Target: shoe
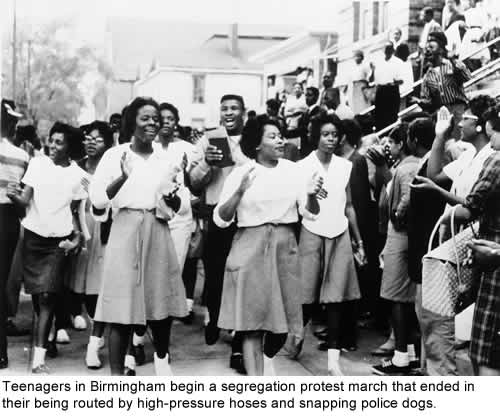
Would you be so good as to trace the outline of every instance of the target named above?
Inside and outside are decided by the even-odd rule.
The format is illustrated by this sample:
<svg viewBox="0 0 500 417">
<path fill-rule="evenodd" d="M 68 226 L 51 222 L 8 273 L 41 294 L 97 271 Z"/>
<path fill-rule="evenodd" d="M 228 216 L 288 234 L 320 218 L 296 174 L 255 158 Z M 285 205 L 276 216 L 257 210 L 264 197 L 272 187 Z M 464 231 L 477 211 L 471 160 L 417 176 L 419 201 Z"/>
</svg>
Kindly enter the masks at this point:
<svg viewBox="0 0 500 417">
<path fill-rule="evenodd" d="M 294 360 L 297 360 L 300 355 L 302 351 L 304 342 L 304 338 L 302 338 L 298 336 L 294 336 L 293 335 L 292 340 L 290 347 L 290 358 Z"/>
<path fill-rule="evenodd" d="M 135 358 L 136 364 L 137 366 L 141 366 L 144 365 L 145 361 L 145 356 L 144 345 L 134 345 L 133 347 L 133 351 L 132 353 Z"/>
<path fill-rule="evenodd" d="M 8 320 L 6 326 L 6 332 L 7 336 L 12 337 L 20 337 L 25 336 L 30 334 L 32 332 L 28 329 L 21 329 L 16 326 L 12 320 Z"/>
<path fill-rule="evenodd" d="M 378 347 L 378 348 L 372 351 L 371 354 L 373 356 L 388 357 L 392 357 L 394 353 L 394 349 L 387 349 L 382 347 Z"/>
<path fill-rule="evenodd" d="M 7 357 L 3 357 L 1 358 L 0 359 L 0 369 L 6 369 L 8 366 L 8 359 Z"/>
<path fill-rule="evenodd" d="M 66 330 L 64 329 L 60 329 L 57 331 L 56 342 L 59 344 L 69 344 L 70 342 L 70 338 Z"/>
<path fill-rule="evenodd" d="M 239 374 L 244 375 L 248 374 L 247 373 L 244 364 L 243 355 L 240 353 L 232 353 L 230 359 L 230 368 L 236 370 Z"/>
<path fill-rule="evenodd" d="M 411 360 L 409 363 L 409 368 L 413 370 L 416 369 L 420 369 L 421 366 L 420 359 L 415 359 L 417 360 Z"/>
<path fill-rule="evenodd" d="M 328 336 L 328 330 L 325 328 L 317 331 L 316 331 L 313 333 L 315 337 L 321 340 L 326 340 L 326 339 Z"/>
<path fill-rule="evenodd" d="M 98 354 L 98 349 L 95 345 L 91 346 L 90 343 L 87 347 L 86 357 L 85 359 L 86 365 L 88 369 L 96 370 L 101 368 L 102 364 Z"/>
<path fill-rule="evenodd" d="M 125 367 L 124 370 L 124 376 L 136 376 L 136 372 L 135 370 L 128 367 Z"/>
<path fill-rule="evenodd" d="M 372 367 L 372 373 L 382 376 L 409 376 L 411 371 L 409 366 L 400 367 L 393 364 L 391 359 L 386 361 L 384 361 L 379 365 Z"/>
<path fill-rule="evenodd" d="M 173 374 L 172 370 L 170 366 L 169 354 L 167 353 L 163 359 L 159 358 L 155 351 L 154 356 L 154 363 L 155 375 L 158 376 L 173 376 Z"/>
<path fill-rule="evenodd" d="M 358 349 L 357 345 L 346 345 L 339 348 L 344 352 L 352 352 L 357 350 Z M 318 350 L 322 351 L 326 351 L 330 348 L 328 348 L 328 343 L 326 342 L 321 342 L 318 346 Z"/>
<path fill-rule="evenodd" d="M 207 345 L 211 345 L 215 344 L 218 340 L 220 332 L 220 329 L 215 325 L 213 325 L 210 321 L 205 328 L 205 340 Z"/>
<path fill-rule="evenodd" d="M 58 351 L 57 346 L 55 341 L 49 341 L 47 345 L 46 352 L 47 356 L 52 359 L 57 357 L 58 355 Z"/>
<path fill-rule="evenodd" d="M 194 319 L 195 316 L 193 311 L 190 311 L 187 316 L 180 318 L 180 320 L 183 324 L 190 325 L 193 323 Z"/>
<path fill-rule="evenodd" d="M 82 315 L 78 315 L 74 317 L 73 324 L 74 329 L 79 330 L 86 330 L 87 328 L 87 323 Z"/>
<path fill-rule="evenodd" d="M 34 368 L 32 368 L 32 372 L 33 374 L 44 375 L 50 375 L 50 371 L 48 367 L 45 364 L 41 364 Z"/>
</svg>

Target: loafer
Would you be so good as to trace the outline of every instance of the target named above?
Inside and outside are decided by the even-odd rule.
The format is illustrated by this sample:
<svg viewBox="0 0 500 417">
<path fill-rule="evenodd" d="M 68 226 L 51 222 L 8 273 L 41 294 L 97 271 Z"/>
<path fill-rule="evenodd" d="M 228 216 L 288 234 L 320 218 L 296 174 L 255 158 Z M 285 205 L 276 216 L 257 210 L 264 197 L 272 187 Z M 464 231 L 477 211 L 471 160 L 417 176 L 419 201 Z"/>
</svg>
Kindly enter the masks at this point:
<svg viewBox="0 0 500 417">
<path fill-rule="evenodd" d="M 216 343 L 218 341 L 220 332 L 220 328 L 210 322 L 209 322 L 207 326 L 205 328 L 205 340 L 207 345 L 212 345 Z"/>
<path fill-rule="evenodd" d="M 136 372 L 135 369 L 132 369 L 128 367 L 125 367 L 124 370 L 124 376 L 136 376 Z"/>
<path fill-rule="evenodd" d="M 328 330 L 325 328 L 317 331 L 316 331 L 313 333 L 315 337 L 322 340 L 326 340 L 326 339 L 328 336 Z"/>
<path fill-rule="evenodd" d="M 34 374 L 43 375 L 50 375 L 50 371 L 48 367 L 44 364 L 42 364 L 32 369 L 32 373 Z"/>
<path fill-rule="evenodd" d="M 400 367 L 393 364 L 391 359 L 386 361 L 384 361 L 379 365 L 372 367 L 372 373 L 382 376 L 411 376 L 411 370 L 409 366 Z"/>
<path fill-rule="evenodd" d="M 243 355 L 240 353 L 232 353 L 230 359 L 230 368 L 236 370 L 239 374 L 244 375 L 248 374 L 247 373 L 244 364 Z"/>
<path fill-rule="evenodd" d="M 6 369 L 8 366 L 8 358 L 6 357 L 1 357 L 0 360 L 0 369 Z"/>
</svg>

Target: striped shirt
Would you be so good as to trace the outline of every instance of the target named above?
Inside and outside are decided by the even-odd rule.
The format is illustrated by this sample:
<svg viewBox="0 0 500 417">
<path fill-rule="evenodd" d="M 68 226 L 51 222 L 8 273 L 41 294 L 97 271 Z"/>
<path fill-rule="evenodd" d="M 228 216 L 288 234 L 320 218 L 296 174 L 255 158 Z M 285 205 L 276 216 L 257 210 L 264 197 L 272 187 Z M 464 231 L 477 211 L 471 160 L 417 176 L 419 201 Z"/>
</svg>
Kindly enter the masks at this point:
<svg viewBox="0 0 500 417">
<path fill-rule="evenodd" d="M 0 137 L 0 204 L 10 204 L 13 202 L 6 196 L 8 182 L 20 182 L 27 168 L 29 157 L 27 153 L 21 149 L 13 145 L 9 140 Z"/>
<path fill-rule="evenodd" d="M 443 105 L 450 105 L 458 103 L 467 103 L 468 101 L 464 89 L 463 84 L 472 77 L 470 72 L 462 62 L 456 61 L 454 66 L 448 59 L 443 59 L 441 66 L 429 68 L 423 79 L 421 98 L 432 103 L 437 108 Z"/>
</svg>

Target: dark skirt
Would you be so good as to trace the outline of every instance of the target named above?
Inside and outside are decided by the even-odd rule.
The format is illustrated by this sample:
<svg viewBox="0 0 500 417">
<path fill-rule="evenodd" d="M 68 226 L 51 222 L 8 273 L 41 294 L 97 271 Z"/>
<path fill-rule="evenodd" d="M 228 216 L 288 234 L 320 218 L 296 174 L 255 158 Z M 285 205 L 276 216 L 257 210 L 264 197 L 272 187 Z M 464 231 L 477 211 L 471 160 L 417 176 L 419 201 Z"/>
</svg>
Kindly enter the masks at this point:
<svg viewBox="0 0 500 417">
<path fill-rule="evenodd" d="M 377 87 L 375 98 L 375 121 L 377 132 L 397 121 L 400 104 L 400 98 L 399 87 L 394 85 L 381 85 Z"/>
<path fill-rule="evenodd" d="M 252 331 L 259 330 L 280 333 L 300 334 L 302 327 L 300 266 L 299 265 L 297 242 L 291 225 L 278 225 L 267 224 L 255 227 L 242 228 L 237 231 L 226 263 L 221 306 L 218 324 L 221 328 L 242 331 Z"/>
<path fill-rule="evenodd" d="M 24 286 L 26 293 L 30 294 L 51 293 L 60 293 L 64 287 L 65 272 L 68 267 L 69 257 L 66 256 L 64 250 L 59 248 L 59 244 L 64 240 L 70 237 L 43 237 L 25 228 L 24 234 L 23 249 L 22 260 L 23 258 L 23 274 Z"/>
<path fill-rule="evenodd" d="M 479 280 L 479 288 L 474 313 L 470 349 L 470 353 L 471 361 L 476 365 L 481 366 L 486 366 L 491 368 L 500 369 L 500 267 L 484 270 L 480 273 Z M 500 233 L 492 233 L 487 236 L 481 236 L 482 238 L 500 243 Z"/>
</svg>

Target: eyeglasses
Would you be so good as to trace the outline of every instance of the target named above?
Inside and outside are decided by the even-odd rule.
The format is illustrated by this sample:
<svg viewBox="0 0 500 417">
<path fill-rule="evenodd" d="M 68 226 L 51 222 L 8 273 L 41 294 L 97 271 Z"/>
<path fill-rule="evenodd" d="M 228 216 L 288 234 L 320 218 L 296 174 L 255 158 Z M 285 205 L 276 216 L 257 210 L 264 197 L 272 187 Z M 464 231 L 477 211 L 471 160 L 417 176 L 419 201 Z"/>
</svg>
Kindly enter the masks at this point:
<svg viewBox="0 0 500 417">
<path fill-rule="evenodd" d="M 480 119 L 477 116 L 473 115 L 464 114 L 462 117 L 463 120 L 467 120 L 465 119 L 477 121 Z"/>
</svg>

